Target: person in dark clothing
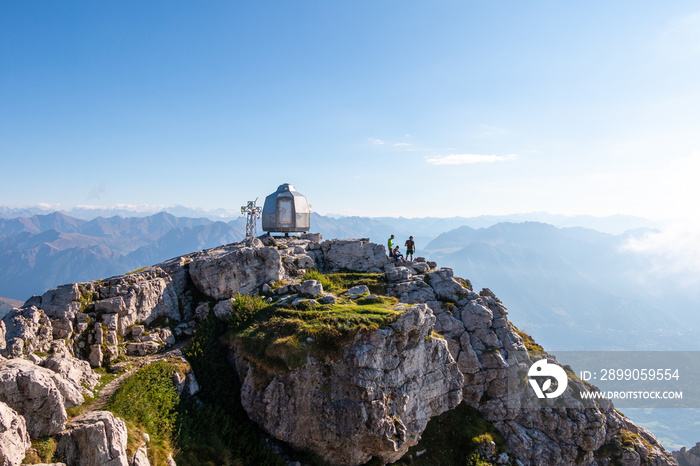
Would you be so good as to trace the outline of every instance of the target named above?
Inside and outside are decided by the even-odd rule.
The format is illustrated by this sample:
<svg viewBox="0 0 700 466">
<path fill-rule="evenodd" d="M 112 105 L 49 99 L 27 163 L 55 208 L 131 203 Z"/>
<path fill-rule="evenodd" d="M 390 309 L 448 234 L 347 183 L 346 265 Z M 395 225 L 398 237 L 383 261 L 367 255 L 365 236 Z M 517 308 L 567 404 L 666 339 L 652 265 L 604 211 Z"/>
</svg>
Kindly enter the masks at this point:
<svg viewBox="0 0 700 466">
<path fill-rule="evenodd" d="M 392 258 L 398 263 L 399 261 L 403 261 L 405 263 L 406 261 L 401 253 L 400 252 L 398 244 L 393 251 Z"/>
<path fill-rule="evenodd" d="M 413 240 L 413 236 L 410 236 L 408 240 L 404 243 L 407 249 L 406 258 L 410 260 L 411 262 L 413 259 L 413 255 L 415 251 L 415 244 Z"/>
</svg>

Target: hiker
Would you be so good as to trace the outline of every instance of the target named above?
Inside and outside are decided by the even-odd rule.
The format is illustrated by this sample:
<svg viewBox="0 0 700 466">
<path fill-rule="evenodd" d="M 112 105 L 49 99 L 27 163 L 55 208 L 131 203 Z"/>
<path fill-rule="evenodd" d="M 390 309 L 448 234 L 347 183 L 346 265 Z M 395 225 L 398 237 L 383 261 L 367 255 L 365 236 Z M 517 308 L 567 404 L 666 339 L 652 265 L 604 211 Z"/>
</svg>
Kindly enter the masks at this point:
<svg viewBox="0 0 700 466">
<path fill-rule="evenodd" d="M 394 246 L 394 236 L 392 233 L 390 237 L 388 240 L 388 256 L 391 258 L 393 254 Z"/>
<path fill-rule="evenodd" d="M 407 249 L 406 258 L 410 260 L 411 261 L 413 261 L 413 255 L 415 251 L 415 244 L 413 240 L 413 236 L 410 236 L 408 240 L 404 243 Z"/>
<path fill-rule="evenodd" d="M 399 249 L 399 246 L 398 245 L 394 248 L 392 256 L 394 260 L 398 263 L 399 261 L 400 260 L 404 262 L 405 263 L 406 261 L 401 253 Z"/>
</svg>

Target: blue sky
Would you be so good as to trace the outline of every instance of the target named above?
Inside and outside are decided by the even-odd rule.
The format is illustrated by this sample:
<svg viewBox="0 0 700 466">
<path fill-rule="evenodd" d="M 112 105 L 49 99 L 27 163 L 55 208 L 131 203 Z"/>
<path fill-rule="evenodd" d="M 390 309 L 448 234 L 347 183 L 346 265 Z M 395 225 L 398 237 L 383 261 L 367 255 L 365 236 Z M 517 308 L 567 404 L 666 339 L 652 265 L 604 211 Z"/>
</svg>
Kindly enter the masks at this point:
<svg viewBox="0 0 700 466">
<path fill-rule="evenodd" d="M 376 216 L 464 216 L 541 211 L 568 214 L 629 214 L 660 218 L 696 215 L 700 192 L 700 6 L 695 2 L 618 1 L 614 2 L 522 1 L 287 1 L 241 2 L 171 0 L 103 2 L 7 1 L 0 3 L 0 154 L 3 170 L 0 205 L 19 206 L 47 203 L 70 207 L 78 205 L 174 205 L 236 209 L 250 198 L 263 197 L 288 181 L 309 198 L 316 212 Z"/>
</svg>

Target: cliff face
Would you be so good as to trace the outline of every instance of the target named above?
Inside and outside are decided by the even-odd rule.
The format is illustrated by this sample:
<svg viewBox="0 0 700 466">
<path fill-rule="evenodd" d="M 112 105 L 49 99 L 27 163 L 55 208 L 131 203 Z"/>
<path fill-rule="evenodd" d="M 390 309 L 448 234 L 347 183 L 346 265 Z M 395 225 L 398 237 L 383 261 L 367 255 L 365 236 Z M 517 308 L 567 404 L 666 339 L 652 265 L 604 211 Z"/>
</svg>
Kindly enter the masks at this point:
<svg viewBox="0 0 700 466">
<path fill-rule="evenodd" d="M 299 449 L 315 451 L 333 464 L 361 464 L 375 456 L 386 462 L 398 460 L 418 440 L 429 419 L 464 402 L 477 409 L 502 432 L 511 457 L 527 464 L 673 464 L 673 460 L 650 433 L 628 421 L 608 401 L 584 405 L 575 399 L 574 392 L 589 389 L 571 376 L 564 398 L 567 408 L 541 408 L 513 398 L 508 385 L 514 375 L 525 374 L 534 361 L 516 328 L 507 320 L 507 310 L 491 291 L 473 292 L 466 281 L 453 276 L 452 271 L 421 260 L 398 267 L 389 262 L 382 247 L 365 240 L 321 240 L 320 235 L 305 235 L 300 238 L 265 238 L 256 241 L 256 249 L 234 244 L 179 257 L 147 269 L 119 277 L 59 287 L 27 301 L 22 309 L 12 310 L 0 323 L 0 353 L 9 358 L 33 358 L 37 364 L 49 366 L 43 353 L 54 352 L 89 361 L 93 367 L 111 365 L 121 353 L 145 356 L 195 332 L 196 322 L 212 312 L 219 318 L 232 311 L 231 296 L 237 293 L 261 293 L 271 302 L 304 310 L 339 299 L 315 283 L 298 283 L 306 270 L 383 273 L 387 294 L 399 300 L 394 310 L 403 311 L 395 320 L 379 329 L 359 332 L 343 347 L 341 357 L 315 357 L 311 352 L 301 364 L 279 373 L 266 370 L 232 344 L 232 359 L 242 382 L 242 403 L 251 418 L 272 436 Z M 361 291 L 341 299 L 379 299 Z M 23 406 L 7 398 L 7 406 L 23 416 Z M 56 430 L 77 431 L 60 418 Z M 82 367 L 79 377 L 89 380 L 89 368 Z M 16 366 L 0 361 L 8 373 Z"/>
<path fill-rule="evenodd" d="M 388 328 L 360 335 L 343 352 L 342 358 L 334 362 L 311 360 L 301 368 L 287 375 L 278 375 L 259 384 L 260 376 L 255 374 L 256 369 L 240 357 L 235 359 L 243 380 L 242 403 L 250 417 L 276 438 L 283 440 L 298 448 L 314 450 L 334 464 L 350 465 L 363 464 L 375 456 L 387 462 L 397 461 L 417 441 L 431 418 L 457 406 L 461 400 L 462 376 L 442 339 L 430 337 L 435 318 L 425 305 L 412 306 Z"/>
</svg>

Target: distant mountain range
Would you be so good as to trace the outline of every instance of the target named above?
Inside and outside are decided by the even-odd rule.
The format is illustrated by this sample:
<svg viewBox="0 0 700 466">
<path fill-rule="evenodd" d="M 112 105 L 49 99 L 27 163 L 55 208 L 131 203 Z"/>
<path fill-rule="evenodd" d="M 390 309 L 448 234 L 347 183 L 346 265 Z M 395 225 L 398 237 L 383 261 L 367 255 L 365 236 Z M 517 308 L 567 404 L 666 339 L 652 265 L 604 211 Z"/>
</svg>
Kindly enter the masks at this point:
<svg viewBox="0 0 700 466">
<path fill-rule="evenodd" d="M 653 286 L 640 280 L 653 266 L 644 255 L 622 247 L 631 239 L 640 237 L 651 230 L 634 230 L 617 236 L 582 228 L 558 228 L 543 223 L 527 222 L 517 224 L 501 223 L 487 228 L 475 229 L 464 226 L 442 234 L 428 244 L 423 252 L 442 265 L 452 267 L 458 275 L 470 278 L 476 288 L 489 287 L 511 308 L 513 320 L 540 339 L 553 350 L 634 349 L 700 349 L 695 340 L 698 330 L 695 304 L 700 295 L 695 289 L 684 288 L 672 278 L 657 274 Z"/>
<path fill-rule="evenodd" d="M 51 214 L 0 220 L 0 296 L 23 300 L 34 294 L 38 294 L 59 284 L 122 274 L 134 269 L 186 253 L 240 240 L 244 235 L 245 226 L 242 219 L 226 223 L 213 221 L 203 218 L 176 217 L 165 212 L 146 217 L 123 217 L 97 218 L 87 221 L 55 212 Z"/>
<path fill-rule="evenodd" d="M 485 228 L 501 222 L 521 223 L 527 221 L 547 223 L 561 228 L 579 226 L 613 234 L 619 234 L 631 229 L 642 228 L 658 228 L 660 224 L 641 217 L 618 215 L 599 217 L 582 215 L 570 216 L 540 212 L 503 215 L 485 215 L 474 217 L 452 217 L 448 218 L 434 217 L 417 218 L 391 217 L 354 217 L 332 214 L 316 217 L 336 220 L 351 219 L 366 220 L 385 225 L 417 237 L 433 238 L 439 234 L 463 226 L 468 226 L 472 228 Z M 0 206 L 0 219 L 4 218 L 8 219 L 22 217 L 44 216 L 56 212 L 78 219 L 92 220 L 98 217 L 109 218 L 117 216 L 125 218 L 138 217 L 149 217 L 159 213 L 167 213 L 177 217 L 204 218 L 214 221 L 230 222 L 241 218 L 239 210 L 222 208 L 209 210 L 176 205 L 167 207 L 159 206 L 130 206 L 100 207 L 88 206 L 59 209 L 45 205 L 17 208 Z"/>
<path fill-rule="evenodd" d="M 23 303 L 22 301 L 5 298 L 0 298 L 0 316 L 1 316 L 8 311 L 16 307 L 20 307 Z"/>
</svg>

